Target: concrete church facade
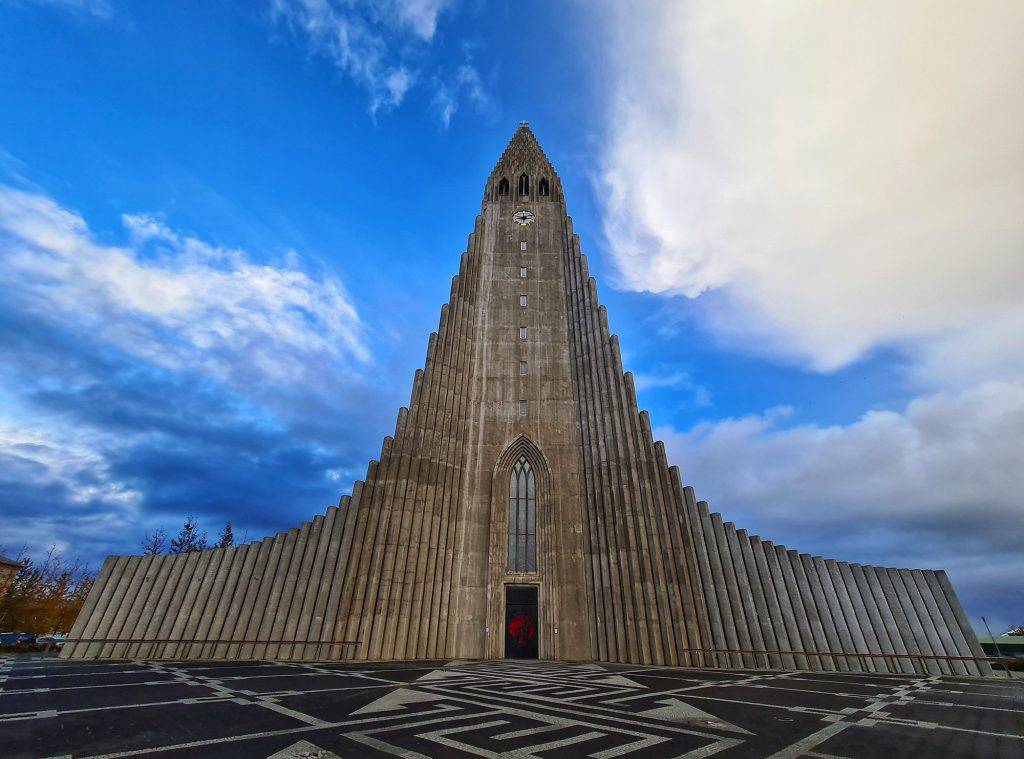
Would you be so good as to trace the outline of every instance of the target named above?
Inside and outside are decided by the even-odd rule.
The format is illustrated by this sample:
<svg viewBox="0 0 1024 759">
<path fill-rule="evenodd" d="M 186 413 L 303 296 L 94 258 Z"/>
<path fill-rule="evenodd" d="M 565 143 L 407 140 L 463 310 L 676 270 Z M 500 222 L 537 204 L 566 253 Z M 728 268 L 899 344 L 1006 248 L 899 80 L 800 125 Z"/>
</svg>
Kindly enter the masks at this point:
<svg viewBox="0 0 1024 759">
<path fill-rule="evenodd" d="M 410 406 L 399 411 L 396 428 L 349 496 L 299 528 L 238 547 L 167 556 L 109 556 L 61 654 L 66 658 L 387 659 L 468 659 L 514 657 L 755 668 L 989 674 L 984 655 L 944 572 L 862 566 L 801 554 L 738 530 L 696 499 L 653 438 L 649 416 L 638 410 L 632 376 L 623 371 L 620 352 L 566 209 L 560 181 L 529 128 L 521 125 L 489 178 L 481 210 L 436 332 L 429 337 L 425 367 L 415 375 Z"/>
</svg>

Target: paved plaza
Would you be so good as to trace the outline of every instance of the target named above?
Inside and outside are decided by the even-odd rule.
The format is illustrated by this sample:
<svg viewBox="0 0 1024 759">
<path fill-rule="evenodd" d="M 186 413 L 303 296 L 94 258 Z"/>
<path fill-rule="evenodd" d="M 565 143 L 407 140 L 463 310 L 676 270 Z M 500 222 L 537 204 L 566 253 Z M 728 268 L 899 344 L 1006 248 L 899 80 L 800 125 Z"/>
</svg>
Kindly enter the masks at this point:
<svg viewBox="0 0 1024 759">
<path fill-rule="evenodd" d="M 1024 755 L 1024 687 L 1017 682 L 889 675 L 752 672 L 526 661 L 343 663 L 127 661 L 66 662 L 40 656 L 0 658 L 0 757 L 105 757 L 147 755 L 178 757 L 483 757 L 755 757 L 883 757 L 887 758 L 974 757 L 1018 759 Z"/>
</svg>

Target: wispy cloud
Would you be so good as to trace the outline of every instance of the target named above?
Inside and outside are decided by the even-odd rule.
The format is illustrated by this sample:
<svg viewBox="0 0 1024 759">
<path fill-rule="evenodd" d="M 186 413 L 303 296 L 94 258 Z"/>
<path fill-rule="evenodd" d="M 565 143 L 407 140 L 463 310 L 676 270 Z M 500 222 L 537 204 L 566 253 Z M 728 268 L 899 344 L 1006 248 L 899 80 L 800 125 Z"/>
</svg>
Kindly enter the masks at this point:
<svg viewBox="0 0 1024 759">
<path fill-rule="evenodd" d="M 694 406 L 706 406 L 711 404 L 710 390 L 702 385 L 694 381 L 690 374 L 684 371 L 674 371 L 666 373 L 642 373 L 634 374 L 634 385 L 637 392 L 642 393 L 646 390 L 671 388 L 690 395 Z"/>
<path fill-rule="evenodd" d="M 460 102 L 465 99 L 479 110 L 488 108 L 490 104 L 490 100 L 482 84 L 478 71 L 470 63 L 458 66 L 449 82 L 439 76 L 434 81 L 435 91 L 433 101 L 444 129 L 448 128 L 454 115 L 458 110 Z"/>
<path fill-rule="evenodd" d="M 382 3 L 363 0 L 271 0 L 272 18 L 306 43 L 314 54 L 326 57 L 345 75 L 369 93 L 371 115 L 397 107 L 412 87 L 421 82 L 434 89 L 433 104 L 445 129 L 463 101 L 481 109 L 488 101 L 477 70 L 468 62 L 456 68 L 452 75 L 444 67 L 425 65 L 422 52 L 434 39 L 440 16 L 452 3 L 447 0 L 388 0 Z"/>
<path fill-rule="evenodd" d="M 50 7 L 59 10 L 68 11 L 100 19 L 108 19 L 114 15 L 114 8 L 110 0 L 7 0 L 15 4 L 29 4 Z"/>
<path fill-rule="evenodd" d="M 125 245 L 101 243 L 82 217 L 44 194 L 0 185 L 0 395 L 5 409 L 0 424 L 0 498 L 4 511 L 22 515 L 6 542 L 43 545 L 57 538 L 93 560 L 106 551 L 133 550 L 135 536 L 158 523 L 170 527 L 188 511 L 215 520 L 231 519 L 256 535 L 323 508 L 358 472 L 364 460 L 367 428 L 380 420 L 367 410 L 379 396 L 366 330 L 351 298 L 337 277 L 312 272 L 293 251 L 277 262 L 257 262 L 243 250 L 220 247 L 174 231 L 156 214 L 125 215 Z"/>
</svg>

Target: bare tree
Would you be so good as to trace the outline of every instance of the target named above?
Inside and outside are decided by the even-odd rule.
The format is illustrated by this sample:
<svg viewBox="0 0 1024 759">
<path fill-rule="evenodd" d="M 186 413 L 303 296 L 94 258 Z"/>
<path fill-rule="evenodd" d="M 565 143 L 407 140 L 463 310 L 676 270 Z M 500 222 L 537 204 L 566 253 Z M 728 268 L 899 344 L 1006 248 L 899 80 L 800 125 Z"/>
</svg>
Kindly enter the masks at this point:
<svg viewBox="0 0 1024 759">
<path fill-rule="evenodd" d="M 156 555 L 164 553 L 167 547 L 167 535 L 165 529 L 161 527 L 150 534 L 145 535 L 142 541 L 143 555 Z"/>
</svg>

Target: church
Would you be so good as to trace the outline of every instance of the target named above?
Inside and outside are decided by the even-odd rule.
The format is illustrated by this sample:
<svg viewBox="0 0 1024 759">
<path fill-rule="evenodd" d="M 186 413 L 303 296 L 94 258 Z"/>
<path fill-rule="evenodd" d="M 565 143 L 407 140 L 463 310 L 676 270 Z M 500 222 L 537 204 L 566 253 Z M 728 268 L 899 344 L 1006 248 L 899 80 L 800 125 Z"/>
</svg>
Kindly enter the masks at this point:
<svg viewBox="0 0 1024 759">
<path fill-rule="evenodd" d="M 638 408 L 632 375 L 624 371 L 619 347 L 569 217 L 561 181 L 528 125 L 521 124 L 486 182 L 483 202 L 436 329 L 429 337 L 424 368 L 415 372 L 409 406 L 399 410 L 393 436 L 385 438 L 378 457 L 340 503 L 294 529 L 241 546 L 175 555 L 108 557 L 61 654 L 65 658 L 366 660 L 530 658 L 707 667 L 975 675 L 991 673 L 983 652 L 944 571 L 858 565 L 801 553 L 739 529 L 698 499 L 653 436 L 650 417 Z"/>
</svg>

